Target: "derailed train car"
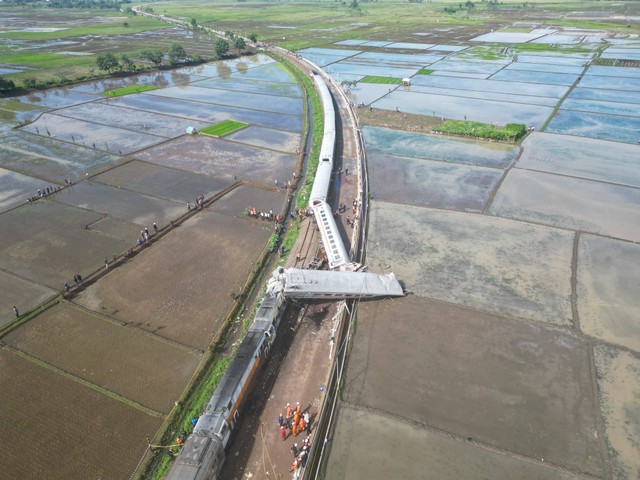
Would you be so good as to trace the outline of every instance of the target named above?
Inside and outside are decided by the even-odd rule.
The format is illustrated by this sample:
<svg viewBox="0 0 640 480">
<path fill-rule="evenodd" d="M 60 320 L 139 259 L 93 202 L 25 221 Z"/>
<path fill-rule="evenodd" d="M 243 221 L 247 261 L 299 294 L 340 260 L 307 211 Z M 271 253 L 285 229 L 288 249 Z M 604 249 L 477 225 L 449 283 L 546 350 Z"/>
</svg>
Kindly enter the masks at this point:
<svg viewBox="0 0 640 480">
<path fill-rule="evenodd" d="M 275 336 L 284 308 L 285 300 L 281 289 L 276 288 L 267 291 L 259 307 L 254 320 L 229 367 L 206 406 L 204 414 L 200 416 L 191 435 L 190 434 L 166 478 L 170 480 L 209 480 L 216 479 L 223 465 L 225 458 L 225 450 L 240 416 L 255 373 L 267 357 Z"/>
</svg>

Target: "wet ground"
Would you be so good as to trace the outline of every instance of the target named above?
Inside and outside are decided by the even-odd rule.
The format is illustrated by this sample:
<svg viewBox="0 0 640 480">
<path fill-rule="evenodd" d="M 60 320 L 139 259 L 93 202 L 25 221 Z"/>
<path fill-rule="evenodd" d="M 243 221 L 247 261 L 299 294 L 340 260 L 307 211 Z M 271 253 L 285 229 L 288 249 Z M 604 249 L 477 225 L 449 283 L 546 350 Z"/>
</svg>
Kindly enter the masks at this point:
<svg viewBox="0 0 640 480">
<path fill-rule="evenodd" d="M 336 426 L 327 438 L 326 478 L 394 478 L 398 477 L 483 478 L 576 478 L 625 479 L 639 476 L 639 391 L 637 269 L 637 198 L 635 106 L 638 84 L 630 68 L 586 66 L 595 53 L 503 53 L 496 62 L 431 38 L 397 43 L 379 38 L 380 53 L 398 52 L 400 61 L 369 54 L 358 59 L 360 42 L 342 57 L 321 51 L 337 81 L 373 74 L 412 76 L 411 88 L 358 83 L 359 94 L 376 109 L 491 122 L 521 121 L 539 130 L 559 105 L 546 133 L 532 135 L 520 148 L 376 128 L 362 128 L 371 157 L 372 204 L 367 263 L 375 271 L 394 271 L 412 295 L 405 299 L 361 305 Z M 111 120 L 98 123 L 91 103 L 108 105 L 98 94 L 110 85 L 27 96 L 9 121 L 12 128 L 22 117 L 39 120 L 18 130 L 0 127 L 6 180 L 1 183 L 5 212 L 0 215 L 0 281 L 6 287 L 0 320 L 12 319 L 11 304 L 34 306 L 76 273 L 103 271 L 102 258 L 130 249 L 143 228 L 156 220 L 163 229 L 198 193 L 215 195 L 237 180 L 250 180 L 186 222 L 84 291 L 65 315 L 61 306 L 47 314 L 52 327 L 77 328 L 81 338 L 91 321 L 114 338 L 124 329 L 136 329 L 135 340 L 122 346 L 125 358 L 145 339 L 191 364 L 217 326 L 271 231 L 267 223 L 240 218 L 246 206 L 277 205 L 283 197 L 273 181 L 289 179 L 296 159 L 291 149 L 301 129 L 301 106 L 291 78 L 269 61 L 219 63 L 158 80 L 167 89 L 110 100 L 107 111 L 128 109 L 123 126 Z M 70 357 L 39 338 L 52 332 L 35 322 L 12 332 L 14 345 L 2 350 L 4 431 L 21 440 L 0 466 L 13 477 L 46 476 L 87 478 L 86 472 L 127 477 L 145 445 L 143 436 L 161 422 L 134 386 L 111 377 L 110 367 L 127 370 L 120 359 L 83 346 L 87 362 L 103 367 L 97 375 L 110 389 L 88 380 L 90 372 L 62 375 L 62 370 L 78 368 Z M 264 447 L 248 456 L 242 443 L 231 445 L 232 455 L 249 461 L 243 466 L 230 461 L 231 478 L 285 476 L 290 443 L 279 441 L 272 428 L 278 411 L 295 395 L 316 409 L 321 393 L 314 376 L 304 377 L 309 351 L 293 348 L 281 384 L 244 441 Z M 183 125 L 209 124 L 228 118 L 253 124 L 247 135 L 217 139 L 183 136 Z M 64 187 L 67 178 L 82 182 L 27 205 L 15 200 L 39 183 Z M 326 347 L 326 324 L 307 323 L 302 345 L 318 344 L 312 355 L 320 363 Z M 464 40 L 493 32 L 486 26 L 445 31 L 448 39 Z M 532 31 L 535 42 L 547 36 L 574 46 L 577 35 Z M 339 199 L 349 201 L 355 187 L 343 174 Z M 610 58 L 633 58 L 635 51 L 611 48 Z M 59 404 L 42 403 L 58 387 L 64 394 Z M 83 468 L 69 469 L 66 458 L 85 458 Z M 151 401 L 160 410 L 171 404 L 170 395 Z M 44 108 L 70 109 L 68 116 L 54 110 L 38 118 Z M 135 118 L 150 111 L 148 129 Z M 414 75 L 422 66 L 435 71 L 433 75 Z M 12 193 L 16 172 L 26 177 Z M 126 452 L 118 438 L 126 430 Z M 148 376 L 163 383 L 162 371 Z M 114 418 L 128 421 L 114 430 Z M 337 161 L 349 165 L 351 153 Z M 24 410 L 24 397 L 34 403 Z M 94 432 L 115 432 L 99 438 Z"/>
<path fill-rule="evenodd" d="M 0 127 L 0 288 L 0 326 L 14 320 L 13 305 L 23 314 L 36 316 L 2 337 L 0 382 L 2 386 L 0 424 L 3 434 L 20 439 L 0 461 L 0 471 L 12 478 L 124 478 L 130 476 L 165 417 L 170 414 L 223 323 L 273 232 L 273 222 L 250 220 L 243 213 L 248 206 L 281 214 L 288 192 L 284 185 L 294 170 L 302 125 L 301 91 L 293 79 L 265 56 L 258 56 L 137 78 L 140 83 L 160 86 L 162 90 L 106 101 L 98 93 L 136 82 L 131 79 L 105 81 L 19 97 L 3 105 L 17 114 Z M 187 126 L 198 128 L 229 118 L 246 122 L 250 127 L 228 139 L 185 135 Z M 26 111 L 34 121 L 17 128 L 16 119 Z M 36 315 L 30 312 L 50 298 L 54 304 Z M 213 203 L 196 211 L 197 197 Z M 80 274 L 85 281 L 79 289 L 73 277 Z M 66 281 L 71 291 L 59 299 Z M 212 80 L 235 77 L 228 83 Z M 217 88 L 205 85 L 211 79 Z"/>
<path fill-rule="evenodd" d="M 639 310 L 637 261 L 639 212 L 637 123 L 637 68 L 588 65 L 600 37 L 567 34 L 554 30 L 486 32 L 487 36 L 474 39 L 513 42 L 525 35 L 539 43 L 546 35 L 565 46 L 579 43 L 586 52 L 504 52 L 495 59 L 484 59 L 470 48 L 422 66 L 435 71 L 428 75 L 412 74 L 410 87 L 358 83 L 351 96 L 374 107 L 355 109 L 374 126 L 363 125 L 368 161 L 371 199 L 367 262 L 372 271 L 393 271 L 410 292 L 408 298 L 361 304 L 335 429 L 327 437 L 331 452 L 324 472 L 327 478 L 515 478 L 576 478 L 635 479 L 640 471 L 640 412 L 638 408 L 640 333 L 634 320 Z M 511 146 L 424 134 L 439 116 L 499 123 L 516 121 L 537 127 L 520 145 Z M 332 59 L 330 48 L 312 53 L 328 60 L 326 69 L 338 73 L 340 64 L 359 65 L 361 78 L 372 72 L 357 49 L 346 60 Z M 612 49 L 611 54 L 621 59 L 634 52 Z M 375 109 L 390 112 L 375 116 Z"/>
</svg>

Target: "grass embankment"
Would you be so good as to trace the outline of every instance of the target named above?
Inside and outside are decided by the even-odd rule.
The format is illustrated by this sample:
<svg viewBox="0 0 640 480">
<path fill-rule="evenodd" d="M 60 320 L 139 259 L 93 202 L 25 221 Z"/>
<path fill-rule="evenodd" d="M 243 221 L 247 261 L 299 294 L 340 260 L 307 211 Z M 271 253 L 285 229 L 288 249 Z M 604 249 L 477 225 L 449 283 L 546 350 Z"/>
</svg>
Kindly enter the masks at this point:
<svg viewBox="0 0 640 480">
<path fill-rule="evenodd" d="M 402 84 L 402 79 L 400 78 L 389 77 L 373 76 L 366 76 L 359 81 L 360 83 L 381 84 L 387 84 L 398 85 Z"/>
<path fill-rule="evenodd" d="M 495 125 L 478 122 L 459 120 L 447 120 L 441 124 L 432 128 L 433 132 L 455 135 L 467 136 L 502 141 L 509 141 L 514 142 L 526 134 L 526 125 L 509 123 L 503 127 L 499 127 Z"/>
<path fill-rule="evenodd" d="M 107 97 L 117 97 L 131 94 L 136 93 L 155 90 L 160 87 L 148 85 L 132 85 L 126 87 L 105 91 L 100 95 Z"/>
<path fill-rule="evenodd" d="M 426 69 L 428 68 L 423 68 L 416 73 L 419 75 L 428 75 L 434 72 L 432 71 L 434 70 Z"/>
<path fill-rule="evenodd" d="M 311 105 L 313 130 L 312 133 L 311 146 L 308 158 L 307 172 L 302 186 L 298 194 L 296 201 L 296 206 L 300 209 L 307 209 L 310 194 L 318 164 L 320 149 L 324 131 L 324 117 L 322 104 L 319 96 L 315 89 L 313 81 L 290 62 L 284 58 L 276 54 L 270 53 L 273 57 L 286 67 L 294 75 L 305 91 L 306 97 L 303 101 L 305 106 L 304 116 L 303 139 L 307 137 L 309 131 L 307 103 L 307 99 Z"/>
<path fill-rule="evenodd" d="M 248 126 L 248 124 L 242 122 L 231 120 L 225 120 L 218 123 L 204 128 L 200 130 L 200 133 L 213 136 L 220 137 L 228 134 Z"/>
</svg>

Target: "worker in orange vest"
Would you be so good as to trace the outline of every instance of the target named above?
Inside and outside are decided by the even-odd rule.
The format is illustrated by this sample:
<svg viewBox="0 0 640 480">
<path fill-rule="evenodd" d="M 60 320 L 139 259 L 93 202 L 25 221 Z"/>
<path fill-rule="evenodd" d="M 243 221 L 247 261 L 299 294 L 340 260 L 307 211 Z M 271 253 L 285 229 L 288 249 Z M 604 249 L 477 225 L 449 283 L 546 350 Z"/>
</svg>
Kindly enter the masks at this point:
<svg viewBox="0 0 640 480">
<path fill-rule="evenodd" d="M 303 432 L 305 429 L 305 421 L 303 417 L 300 417 L 299 424 L 299 428 L 300 432 Z"/>
<path fill-rule="evenodd" d="M 297 436 L 298 432 L 298 425 L 295 423 L 293 423 L 292 428 L 292 434 L 295 436 Z"/>
</svg>

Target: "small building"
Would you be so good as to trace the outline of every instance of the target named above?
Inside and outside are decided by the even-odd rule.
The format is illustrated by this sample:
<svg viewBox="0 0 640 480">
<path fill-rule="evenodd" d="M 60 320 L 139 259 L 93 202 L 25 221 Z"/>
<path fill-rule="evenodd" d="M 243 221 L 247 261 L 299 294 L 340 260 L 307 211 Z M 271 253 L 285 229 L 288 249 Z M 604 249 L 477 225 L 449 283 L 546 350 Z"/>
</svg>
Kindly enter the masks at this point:
<svg viewBox="0 0 640 480">
<path fill-rule="evenodd" d="M 188 128 L 187 126 L 186 132 L 187 134 L 192 135 L 197 134 L 197 130 L 193 127 L 189 126 Z"/>
<path fill-rule="evenodd" d="M 410 86 L 411 82 L 411 79 L 409 78 L 403 78 L 402 81 L 403 86 Z"/>
</svg>

